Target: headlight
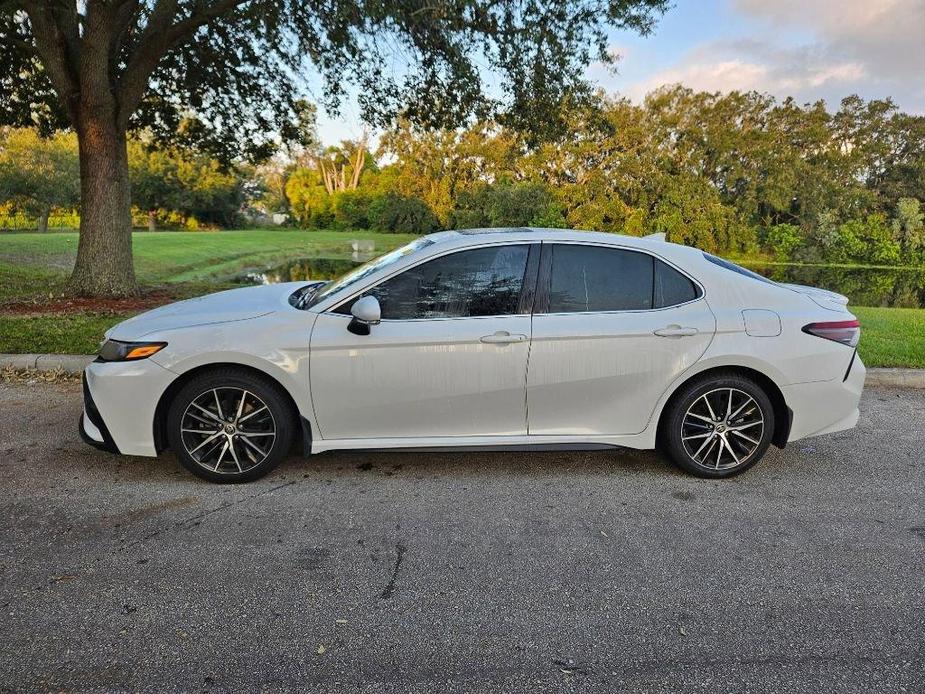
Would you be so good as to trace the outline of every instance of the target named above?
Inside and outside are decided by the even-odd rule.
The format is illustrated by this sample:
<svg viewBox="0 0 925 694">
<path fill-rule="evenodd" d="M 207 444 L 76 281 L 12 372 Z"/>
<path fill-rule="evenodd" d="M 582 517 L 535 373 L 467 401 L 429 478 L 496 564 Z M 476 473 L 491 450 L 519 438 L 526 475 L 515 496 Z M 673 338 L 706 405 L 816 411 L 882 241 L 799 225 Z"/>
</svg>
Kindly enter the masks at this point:
<svg viewBox="0 0 925 694">
<path fill-rule="evenodd" d="M 99 358 L 103 361 L 130 361 L 144 359 L 149 357 L 161 350 L 168 344 L 165 342 L 125 342 L 109 339 L 102 344 L 99 350 Z"/>
</svg>

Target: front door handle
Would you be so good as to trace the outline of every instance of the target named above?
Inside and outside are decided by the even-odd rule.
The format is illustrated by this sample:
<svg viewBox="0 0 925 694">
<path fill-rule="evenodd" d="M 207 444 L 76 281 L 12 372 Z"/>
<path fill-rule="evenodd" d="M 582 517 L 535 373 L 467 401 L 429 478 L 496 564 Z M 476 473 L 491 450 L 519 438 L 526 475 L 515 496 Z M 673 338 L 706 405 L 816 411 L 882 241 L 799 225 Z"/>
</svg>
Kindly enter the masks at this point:
<svg viewBox="0 0 925 694">
<path fill-rule="evenodd" d="M 524 334 L 512 334 L 506 331 L 498 331 L 493 334 L 480 337 L 480 342 L 491 344 L 507 344 L 523 342 L 527 340 L 527 336 Z"/>
<path fill-rule="evenodd" d="M 677 324 L 673 324 L 662 328 L 654 330 L 653 333 L 658 336 L 665 337 L 677 337 L 692 336 L 698 334 L 698 329 L 691 327 L 683 327 Z"/>
</svg>

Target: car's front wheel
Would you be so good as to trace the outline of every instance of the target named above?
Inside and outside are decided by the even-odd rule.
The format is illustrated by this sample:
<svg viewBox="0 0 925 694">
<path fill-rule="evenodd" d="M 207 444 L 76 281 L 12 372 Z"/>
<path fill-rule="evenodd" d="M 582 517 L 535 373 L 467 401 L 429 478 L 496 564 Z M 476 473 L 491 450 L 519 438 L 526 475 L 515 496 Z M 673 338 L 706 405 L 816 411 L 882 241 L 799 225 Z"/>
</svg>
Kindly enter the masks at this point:
<svg viewBox="0 0 925 694">
<path fill-rule="evenodd" d="M 774 411 L 771 401 L 760 385 L 748 377 L 734 373 L 707 375 L 683 386 L 673 399 L 666 413 L 661 433 L 663 448 L 670 458 L 681 468 L 697 476 L 711 478 L 729 477 L 745 471 L 757 463 L 767 450 L 774 432 Z"/>
<path fill-rule="evenodd" d="M 262 477 L 278 465 L 289 452 L 294 436 L 294 418 L 288 398 L 273 381 L 241 369 L 223 368 L 201 374 L 183 386 L 172 401 L 167 418 L 167 431 L 169 442 L 181 463 L 195 475 L 214 482 L 246 482 Z"/>
</svg>

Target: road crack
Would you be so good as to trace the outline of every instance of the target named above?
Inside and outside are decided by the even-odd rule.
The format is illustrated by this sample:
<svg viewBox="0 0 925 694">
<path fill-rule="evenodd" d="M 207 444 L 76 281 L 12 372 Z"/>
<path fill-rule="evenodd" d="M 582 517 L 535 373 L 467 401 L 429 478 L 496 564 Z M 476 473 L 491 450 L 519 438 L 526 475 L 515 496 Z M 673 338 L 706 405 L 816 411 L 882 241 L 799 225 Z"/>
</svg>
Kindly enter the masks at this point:
<svg viewBox="0 0 925 694">
<path fill-rule="evenodd" d="M 396 580 L 403 558 L 406 548 L 401 542 L 396 542 L 396 560 L 393 569 L 392 575 L 387 585 L 381 595 L 381 599 L 391 599 L 394 593 Z"/>
</svg>

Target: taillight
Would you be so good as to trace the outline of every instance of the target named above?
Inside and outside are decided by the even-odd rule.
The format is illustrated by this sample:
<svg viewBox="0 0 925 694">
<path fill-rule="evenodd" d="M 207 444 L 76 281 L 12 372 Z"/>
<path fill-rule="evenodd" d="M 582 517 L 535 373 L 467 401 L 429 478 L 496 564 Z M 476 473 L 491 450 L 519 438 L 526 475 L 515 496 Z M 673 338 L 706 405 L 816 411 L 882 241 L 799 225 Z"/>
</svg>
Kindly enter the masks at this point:
<svg viewBox="0 0 925 694">
<path fill-rule="evenodd" d="M 819 337 L 841 343 L 851 347 L 856 347 L 858 343 L 860 335 L 860 325 L 857 319 L 852 320 L 821 322 L 812 323 L 807 325 L 802 328 L 803 332 Z"/>
</svg>

